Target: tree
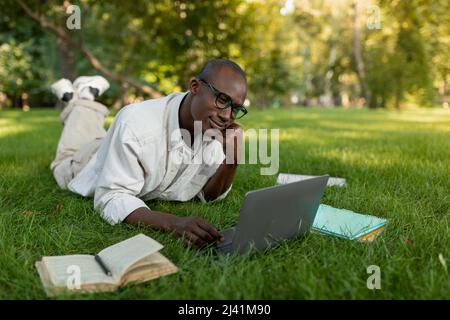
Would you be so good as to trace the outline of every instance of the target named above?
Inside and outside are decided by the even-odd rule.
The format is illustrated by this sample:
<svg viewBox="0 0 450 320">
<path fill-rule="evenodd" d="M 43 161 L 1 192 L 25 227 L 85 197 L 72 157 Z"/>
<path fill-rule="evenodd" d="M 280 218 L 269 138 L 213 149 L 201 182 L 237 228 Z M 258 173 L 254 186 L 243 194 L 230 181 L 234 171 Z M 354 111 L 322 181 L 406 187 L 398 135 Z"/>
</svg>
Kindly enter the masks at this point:
<svg viewBox="0 0 450 320">
<path fill-rule="evenodd" d="M 356 63 L 358 79 L 360 84 L 361 94 L 365 101 L 365 105 L 372 106 L 370 102 L 371 98 L 371 94 L 366 84 L 366 71 L 364 59 L 362 53 L 361 45 L 360 14 L 360 9 L 359 0 L 354 0 L 353 6 L 354 10 L 353 31 L 353 44 L 354 56 Z"/>
<path fill-rule="evenodd" d="M 65 25 L 68 15 L 65 10 L 71 2 L 50 0 L 39 2 L 28 0 L 3 0 L 0 5 L 3 14 L 0 18 L 0 38 L 4 45 L 2 53 L 4 65 L 0 75 L 11 79 L 2 80 L 5 92 L 16 105 L 20 105 L 20 97 L 26 93 L 33 99 L 45 97 L 43 93 L 50 83 L 62 76 L 72 79 L 77 76 L 101 73 L 112 82 L 112 86 L 102 98 L 105 103 L 120 107 L 136 99 L 148 98 L 186 89 L 189 81 L 207 60 L 220 57 L 235 60 L 248 72 L 248 96 L 253 105 L 261 107 L 291 102 L 304 105 L 344 105 L 361 104 L 362 100 L 371 107 L 399 107 L 407 102 L 421 105 L 448 104 L 450 33 L 449 2 L 445 0 L 386 1 L 382 0 L 255 0 L 193 1 L 143 0 L 113 2 L 86 0 L 75 2 L 81 9 L 81 30 L 68 30 Z M 365 28 L 369 6 L 376 6 L 381 14 L 381 29 Z M 14 82 L 14 78 L 20 79 L 21 85 Z"/>
<path fill-rule="evenodd" d="M 143 85 L 133 80 L 114 73 L 104 66 L 101 62 L 90 49 L 83 45 L 83 43 L 74 41 L 64 27 L 59 26 L 52 21 L 50 21 L 33 10 L 24 2 L 21 0 L 16 0 L 17 4 L 22 8 L 26 15 L 27 15 L 34 20 L 43 28 L 51 31 L 57 38 L 61 42 L 60 47 L 65 48 L 59 50 L 70 50 L 66 48 L 69 46 L 73 49 L 77 48 L 88 60 L 95 69 L 107 77 L 120 82 L 125 82 L 134 87 L 138 90 L 153 97 L 161 96 L 161 94 L 149 86 L 147 85 Z M 50 8 L 58 8 L 56 4 L 52 3 L 54 5 Z"/>
</svg>

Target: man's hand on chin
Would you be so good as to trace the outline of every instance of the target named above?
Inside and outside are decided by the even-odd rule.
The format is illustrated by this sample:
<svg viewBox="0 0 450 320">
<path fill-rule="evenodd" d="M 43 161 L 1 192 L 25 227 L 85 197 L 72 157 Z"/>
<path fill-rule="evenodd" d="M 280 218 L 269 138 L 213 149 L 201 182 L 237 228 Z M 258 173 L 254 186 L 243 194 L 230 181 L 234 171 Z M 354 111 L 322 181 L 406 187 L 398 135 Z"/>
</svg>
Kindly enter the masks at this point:
<svg viewBox="0 0 450 320">
<path fill-rule="evenodd" d="M 223 140 L 222 142 L 224 154 L 226 155 L 226 164 L 238 164 L 242 157 L 243 130 L 241 126 L 236 123 L 232 123 L 228 128 L 223 131 L 222 130 Z"/>
</svg>

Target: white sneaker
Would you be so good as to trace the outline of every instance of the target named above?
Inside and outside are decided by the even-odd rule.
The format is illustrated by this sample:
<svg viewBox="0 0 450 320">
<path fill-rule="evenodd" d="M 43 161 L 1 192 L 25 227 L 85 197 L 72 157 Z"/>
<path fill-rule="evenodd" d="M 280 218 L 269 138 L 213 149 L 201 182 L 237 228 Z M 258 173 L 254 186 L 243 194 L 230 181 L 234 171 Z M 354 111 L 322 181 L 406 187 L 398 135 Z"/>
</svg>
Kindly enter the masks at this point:
<svg viewBox="0 0 450 320">
<path fill-rule="evenodd" d="M 67 103 L 71 100 L 77 97 L 77 93 L 76 93 L 72 84 L 70 80 L 63 78 L 56 82 L 51 85 L 51 89 L 52 93 L 56 95 L 60 101 L 67 102 Z"/>
<path fill-rule="evenodd" d="M 80 99 L 84 99 L 94 101 L 97 97 L 102 95 L 110 86 L 108 81 L 104 77 L 100 76 L 81 76 L 76 79 L 73 84 L 74 88 L 78 93 Z"/>
</svg>

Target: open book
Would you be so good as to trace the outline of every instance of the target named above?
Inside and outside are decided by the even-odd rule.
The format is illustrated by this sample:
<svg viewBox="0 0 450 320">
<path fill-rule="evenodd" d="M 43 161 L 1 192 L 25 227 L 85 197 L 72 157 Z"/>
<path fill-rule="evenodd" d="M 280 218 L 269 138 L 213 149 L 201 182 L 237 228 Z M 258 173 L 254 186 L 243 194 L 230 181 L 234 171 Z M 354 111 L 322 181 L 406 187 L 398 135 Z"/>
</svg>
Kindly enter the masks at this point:
<svg viewBox="0 0 450 320">
<path fill-rule="evenodd" d="M 334 236 L 351 240 L 356 240 L 362 242 L 372 242 L 384 229 L 388 220 L 373 216 L 357 213 L 349 210 L 339 209 L 323 204 L 321 204 L 318 209 L 312 228 L 312 230 L 320 233 Z"/>
<path fill-rule="evenodd" d="M 81 291 L 85 292 L 108 291 L 115 291 L 118 287 L 134 282 L 143 282 L 179 271 L 176 266 L 159 252 L 163 247 L 160 243 L 143 234 L 139 234 L 133 237 L 106 248 L 97 254 L 97 259 L 92 255 L 73 255 L 44 257 L 35 264 L 46 292 L 50 296 L 63 291 L 68 292 Z M 106 274 L 105 270 L 109 270 L 111 275 Z M 98 262 L 98 257 L 103 266 Z"/>
<path fill-rule="evenodd" d="M 318 176 L 306 175 L 293 174 L 285 173 L 279 173 L 276 184 L 285 184 L 310 179 Z M 346 184 L 346 179 L 342 178 L 334 177 L 330 177 L 327 182 L 327 186 L 345 186 Z"/>
</svg>

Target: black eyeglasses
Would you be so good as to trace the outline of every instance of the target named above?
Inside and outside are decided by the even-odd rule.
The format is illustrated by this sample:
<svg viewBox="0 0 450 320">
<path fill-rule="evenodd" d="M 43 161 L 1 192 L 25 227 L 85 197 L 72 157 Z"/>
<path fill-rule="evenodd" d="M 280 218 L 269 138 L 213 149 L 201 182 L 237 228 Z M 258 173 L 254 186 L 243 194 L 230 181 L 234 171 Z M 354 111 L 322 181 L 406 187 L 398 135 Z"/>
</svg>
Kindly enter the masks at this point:
<svg viewBox="0 0 450 320">
<path fill-rule="evenodd" d="M 222 109 L 231 108 L 232 112 L 231 113 L 232 118 L 235 119 L 239 119 L 246 115 L 248 112 L 246 108 L 242 105 L 237 104 L 233 103 L 231 97 L 217 89 L 209 83 L 203 79 L 197 79 L 208 86 L 213 92 L 216 97 L 215 103 L 217 108 Z"/>
</svg>

